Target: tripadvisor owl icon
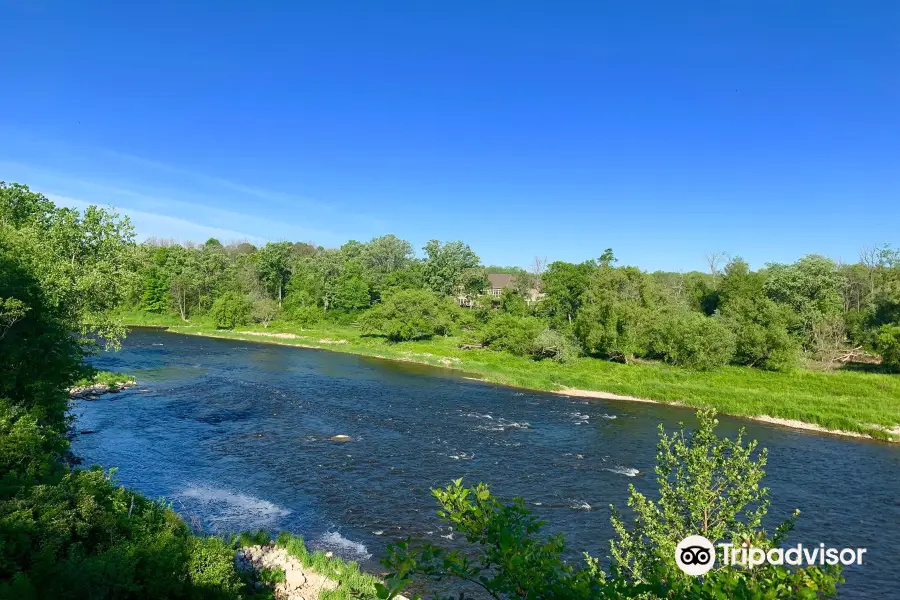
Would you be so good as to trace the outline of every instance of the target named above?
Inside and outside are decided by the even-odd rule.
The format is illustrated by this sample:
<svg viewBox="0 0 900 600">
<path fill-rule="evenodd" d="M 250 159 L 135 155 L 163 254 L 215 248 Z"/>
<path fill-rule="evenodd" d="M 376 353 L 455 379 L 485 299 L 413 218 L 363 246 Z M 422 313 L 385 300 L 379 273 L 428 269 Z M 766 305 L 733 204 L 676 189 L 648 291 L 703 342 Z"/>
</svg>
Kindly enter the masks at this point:
<svg viewBox="0 0 900 600">
<path fill-rule="evenodd" d="M 703 575 L 713 568 L 715 560 L 715 550 L 713 545 L 707 538 L 697 535 L 691 535 L 682 540 L 676 547 L 675 554 L 675 559 L 678 566 L 681 570 L 687 574 L 695 576 Z"/>
</svg>

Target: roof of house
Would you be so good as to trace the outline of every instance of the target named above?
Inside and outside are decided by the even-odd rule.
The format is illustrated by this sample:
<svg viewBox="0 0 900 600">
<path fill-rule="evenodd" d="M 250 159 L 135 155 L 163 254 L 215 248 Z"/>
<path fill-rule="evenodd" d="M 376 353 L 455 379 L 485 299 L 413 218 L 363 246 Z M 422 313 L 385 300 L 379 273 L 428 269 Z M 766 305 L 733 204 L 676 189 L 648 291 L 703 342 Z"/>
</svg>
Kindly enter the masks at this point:
<svg viewBox="0 0 900 600">
<path fill-rule="evenodd" d="M 493 289 L 510 287 L 514 284 L 515 276 L 508 274 L 499 273 L 497 274 L 488 274 L 487 277 L 491 288 Z"/>
</svg>

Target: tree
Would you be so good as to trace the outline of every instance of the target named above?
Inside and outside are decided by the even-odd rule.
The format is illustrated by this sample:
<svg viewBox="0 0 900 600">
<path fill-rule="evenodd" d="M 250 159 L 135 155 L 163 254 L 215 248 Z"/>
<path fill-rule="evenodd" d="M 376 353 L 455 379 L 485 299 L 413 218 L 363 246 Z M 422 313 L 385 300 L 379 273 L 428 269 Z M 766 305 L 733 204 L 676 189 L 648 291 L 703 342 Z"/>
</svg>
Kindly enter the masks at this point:
<svg viewBox="0 0 900 600">
<path fill-rule="evenodd" d="M 263 324 L 264 328 L 267 328 L 269 323 L 276 318 L 280 310 L 278 305 L 274 300 L 267 298 L 261 298 L 253 302 L 251 315 L 254 321 Z"/>
<path fill-rule="evenodd" d="M 885 364 L 896 368 L 900 366 L 900 325 L 884 325 L 877 331 L 875 346 L 876 350 Z"/>
<path fill-rule="evenodd" d="M 131 262 L 133 258 L 134 232 L 128 219 L 94 206 L 87 207 L 83 213 L 69 208 L 57 208 L 47 198 L 23 185 L 0 183 L 0 223 L 27 240 L 29 254 L 23 258 L 38 277 L 46 295 L 54 304 L 68 306 L 83 317 L 76 329 L 84 334 L 96 334 L 114 347 L 124 335 L 124 330 L 111 316 L 113 310 L 125 301 L 135 270 Z"/>
<path fill-rule="evenodd" d="M 738 257 L 728 263 L 720 283 L 717 314 L 736 337 L 734 363 L 773 370 L 789 370 L 795 366 L 798 359 L 799 345 L 790 332 L 796 320 L 795 314 L 788 306 L 774 302 L 764 294 L 764 277 L 758 273 L 752 273 L 747 263 Z"/>
<path fill-rule="evenodd" d="M 376 287 L 380 286 L 386 277 L 408 268 L 413 261 L 414 253 L 412 246 L 408 241 L 400 239 L 391 234 L 374 238 L 366 245 L 361 254 L 361 264 L 372 280 Z"/>
<path fill-rule="evenodd" d="M 546 296 L 542 304 L 544 309 L 553 322 L 558 326 L 571 325 L 576 317 L 582 303 L 582 297 L 587 288 L 590 274 L 596 266 L 591 262 L 576 264 L 556 261 L 548 266 L 541 279 L 542 288 Z"/>
<path fill-rule="evenodd" d="M 393 342 L 431 338 L 436 335 L 443 335 L 449 333 L 451 320 L 435 294 L 426 290 L 401 290 L 385 298 L 383 302 L 364 314 L 360 322 L 363 333 L 383 335 Z"/>
<path fill-rule="evenodd" d="M 843 307 L 842 289 L 844 283 L 836 264 L 831 260 L 818 255 L 807 255 L 791 265 L 777 264 L 769 264 L 766 280 L 763 285 L 766 295 L 775 302 L 789 306 L 799 316 L 798 331 L 807 347 L 811 347 L 813 343 L 813 329 L 816 322 L 824 318 L 841 315 Z"/>
<path fill-rule="evenodd" d="M 543 323 L 535 317 L 517 316 L 509 314 L 500 314 L 489 320 L 482 330 L 481 335 L 481 343 L 496 350 L 503 350 L 519 356 L 533 356 L 535 349 L 535 340 L 544 328 Z"/>
<path fill-rule="evenodd" d="M 211 311 L 216 329 L 232 329 L 238 326 L 245 325 L 249 322 L 252 308 L 246 297 L 236 292 L 227 292 L 214 302 Z"/>
<path fill-rule="evenodd" d="M 627 362 L 634 356 L 646 354 L 648 350 L 650 326 L 661 295 L 653 280 L 635 267 L 616 268 L 612 266 L 613 258 L 610 251 L 599 267 L 591 272 L 588 285 L 582 296 L 582 305 L 575 322 L 574 331 L 576 336 L 588 352 Z"/>
<path fill-rule="evenodd" d="M 649 336 L 649 354 L 662 359 L 668 363 L 703 370 L 727 364 L 734 356 L 736 343 L 734 335 L 720 320 L 698 313 L 676 309 L 670 309 L 655 313 Z"/>
<path fill-rule="evenodd" d="M 424 276 L 426 285 L 434 292 L 446 296 L 455 296 L 460 293 L 473 294 L 482 292 L 485 287 L 485 278 L 483 270 L 479 269 L 480 261 L 478 257 L 469 246 L 460 241 L 448 242 L 443 244 L 437 240 L 430 240 L 424 248 L 426 256 L 424 267 Z"/>
<path fill-rule="evenodd" d="M 284 296 L 284 291 L 291 274 L 290 263 L 293 246 L 290 242 L 270 242 L 257 253 L 257 269 L 265 288 L 272 298 L 276 300 L 280 307 Z"/>
</svg>

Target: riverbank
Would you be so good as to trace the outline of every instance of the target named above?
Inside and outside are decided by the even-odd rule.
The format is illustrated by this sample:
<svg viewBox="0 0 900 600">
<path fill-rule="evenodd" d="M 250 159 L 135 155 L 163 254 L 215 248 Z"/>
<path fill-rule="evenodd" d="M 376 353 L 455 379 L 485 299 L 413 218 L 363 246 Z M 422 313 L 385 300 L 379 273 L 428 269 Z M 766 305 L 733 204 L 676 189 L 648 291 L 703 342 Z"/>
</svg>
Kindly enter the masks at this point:
<svg viewBox="0 0 900 600">
<path fill-rule="evenodd" d="M 412 342 L 391 343 L 381 337 L 363 336 L 358 328 L 328 324 L 307 328 L 275 323 L 268 328 L 249 327 L 236 331 L 218 330 L 206 325 L 169 326 L 169 332 L 319 349 L 422 364 L 462 371 L 467 376 L 486 382 L 556 393 L 620 400 L 653 402 L 693 408 L 714 408 L 724 414 L 818 432 L 900 442 L 900 376 L 844 370 L 824 372 L 797 370 L 791 373 L 768 372 L 744 367 L 724 367 L 709 371 L 698 371 L 652 362 L 625 365 L 589 358 L 578 359 L 568 364 L 532 360 L 486 349 L 460 350 L 461 338 L 450 337 Z"/>
</svg>

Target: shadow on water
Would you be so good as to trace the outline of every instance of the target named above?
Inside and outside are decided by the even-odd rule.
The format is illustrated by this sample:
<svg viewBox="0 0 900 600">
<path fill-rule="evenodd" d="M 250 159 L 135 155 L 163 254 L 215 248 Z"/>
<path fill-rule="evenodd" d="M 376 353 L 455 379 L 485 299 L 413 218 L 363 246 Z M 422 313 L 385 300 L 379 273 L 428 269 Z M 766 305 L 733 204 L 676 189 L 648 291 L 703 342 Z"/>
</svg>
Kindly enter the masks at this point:
<svg viewBox="0 0 900 600">
<path fill-rule="evenodd" d="M 163 497 L 206 531 L 226 532 L 253 528 L 284 529 L 303 534 L 316 547 L 332 550 L 375 571 L 387 542 L 406 536 L 446 543 L 454 534 L 437 520 L 429 490 L 462 476 L 467 483 L 488 482 L 500 497 L 522 496 L 548 525 L 548 532 L 565 532 L 574 560 L 583 550 L 606 557 L 610 537 L 609 503 L 624 509 L 630 483 L 652 496 L 658 424 L 674 430 L 679 421 L 696 422 L 691 411 L 657 405 L 569 398 L 464 380 L 453 370 L 328 352 L 173 334 L 159 331 L 133 330 L 120 352 L 95 357 L 98 368 L 138 374 L 138 387 L 97 401 L 75 403 L 76 429 L 96 432 L 75 437 L 72 450 L 88 465 L 118 466 L 117 479 L 154 497 Z M 723 417 L 720 432 L 732 436 L 742 427 L 769 452 L 767 484 L 773 499 L 770 527 L 799 507 L 803 512 L 791 542 L 868 548 L 867 564 L 848 572 L 843 598 L 862 598 L 900 587 L 900 575 L 893 567 L 894 548 L 900 543 L 900 447 L 881 443 L 837 438 Z M 353 441 L 338 444 L 328 438 L 347 434 Z"/>
</svg>

